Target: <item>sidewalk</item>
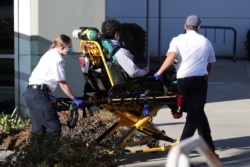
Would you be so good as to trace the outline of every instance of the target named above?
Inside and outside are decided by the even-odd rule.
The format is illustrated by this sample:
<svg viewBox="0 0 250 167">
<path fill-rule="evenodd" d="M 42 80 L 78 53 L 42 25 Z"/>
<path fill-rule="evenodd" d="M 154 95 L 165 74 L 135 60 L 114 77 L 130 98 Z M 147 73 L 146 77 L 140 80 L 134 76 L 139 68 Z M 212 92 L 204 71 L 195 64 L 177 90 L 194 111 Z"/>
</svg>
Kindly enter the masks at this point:
<svg viewBox="0 0 250 167">
<path fill-rule="evenodd" d="M 224 167 L 250 167 L 250 133 L 249 129 L 250 125 L 249 121 L 250 119 L 250 61 L 239 61 L 233 62 L 230 60 L 218 60 L 214 65 L 212 72 L 210 75 L 209 80 L 208 101 L 205 108 L 210 124 L 215 145 L 217 150 L 215 151 L 220 155 L 220 160 Z M 132 155 L 128 155 L 122 160 L 122 164 L 118 167 L 165 167 L 168 152 L 159 152 L 157 153 L 140 153 Z M 181 119 L 173 120 L 168 108 L 162 108 L 154 119 L 155 125 L 161 129 L 165 130 L 167 135 L 174 138 L 179 139 L 185 122 L 185 114 Z M 205 162 L 205 158 L 200 156 L 201 155 L 192 152 L 190 156 L 190 161 L 197 167 L 204 167 L 208 166 Z"/>
</svg>

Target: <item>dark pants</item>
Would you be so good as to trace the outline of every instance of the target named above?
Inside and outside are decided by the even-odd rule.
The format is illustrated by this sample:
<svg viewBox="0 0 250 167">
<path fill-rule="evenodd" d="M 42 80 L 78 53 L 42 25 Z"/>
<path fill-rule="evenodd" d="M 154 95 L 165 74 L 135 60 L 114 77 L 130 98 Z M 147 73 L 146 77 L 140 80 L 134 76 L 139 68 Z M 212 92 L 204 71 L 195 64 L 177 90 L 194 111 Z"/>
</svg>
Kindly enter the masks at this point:
<svg viewBox="0 0 250 167">
<path fill-rule="evenodd" d="M 180 79 L 178 79 L 178 89 L 183 98 L 183 108 L 187 113 L 186 121 L 180 140 L 183 140 L 194 135 L 196 129 L 197 129 L 200 136 L 202 136 L 205 141 L 212 150 L 213 151 L 215 150 L 211 135 L 211 132 L 208 120 L 205 113 L 204 109 L 206 101 L 207 95 L 207 90 L 208 86 L 207 77 L 202 77 L 198 76 L 196 77 L 191 77 Z"/>
<path fill-rule="evenodd" d="M 39 89 L 27 88 L 26 87 L 26 91 L 24 93 L 25 100 L 28 108 L 29 110 L 32 127 L 32 133 L 39 134 L 43 134 L 46 132 L 53 135 L 59 135 L 61 132 L 61 124 L 59 118 L 55 109 L 52 103 L 51 102 L 48 91 Z"/>
</svg>

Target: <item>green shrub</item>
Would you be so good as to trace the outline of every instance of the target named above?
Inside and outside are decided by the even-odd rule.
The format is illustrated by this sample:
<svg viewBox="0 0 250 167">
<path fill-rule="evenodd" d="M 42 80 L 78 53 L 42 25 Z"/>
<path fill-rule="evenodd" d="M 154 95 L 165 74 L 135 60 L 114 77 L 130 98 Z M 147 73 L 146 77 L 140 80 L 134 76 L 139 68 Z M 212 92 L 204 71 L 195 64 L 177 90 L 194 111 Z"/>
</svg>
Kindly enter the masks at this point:
<svg viewBox="0 0 250 167">
<path fill-rule="evenodd" d="M 15 108 L 11 115 L 2 113 L 0 115 L 0 131 L 3 133 L 17 133 L 21 131 L 23 128 L 24 130 L 25 124 L 21 118 L 17 113 L 17 108 Z"/>
</svg>

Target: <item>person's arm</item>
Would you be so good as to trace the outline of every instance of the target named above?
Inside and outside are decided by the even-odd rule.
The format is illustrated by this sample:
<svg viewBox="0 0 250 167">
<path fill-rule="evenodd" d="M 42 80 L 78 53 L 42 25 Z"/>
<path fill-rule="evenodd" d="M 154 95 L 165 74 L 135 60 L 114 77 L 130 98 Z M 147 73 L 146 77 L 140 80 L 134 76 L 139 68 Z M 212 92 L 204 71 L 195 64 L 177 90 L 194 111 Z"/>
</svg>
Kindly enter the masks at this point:
<svg viewBox="0 0 250 167">
<path fill-rule="evenodd" d="M 75 98 L 75 97 L 70 88 L 66 81 L 59 81 L 59 85 L 60 87 L 66 95 L 72 99 Z"/>
<path fill-rule="evenodd" d="M 118 63 L 122 68 L 131 78 L 142 77 L 149 73 L 149 67 L 142 68 L 142 69 L 137 66 L 134 62 L 133 59 L 133 55 L 128 51 L 122 48 L 117 52 L 116 56 Z"/>
<path fill-rule="evenodd" d="M 166 57 L 163 63 L 159 69 L 156 73 L 159 75 L 160 75 L 173 64 L 176 58 L 176 53 L 174 52 L 169 52 Z"/>
<path fill-rule="evenodd" d="M 212 63 L 208 63 L 207 68 L 208 74 L 211 72 L 212 68 Z"/>
<path fill-rule="evenodd" d="M 212 45 L 210 41 L 208 39 L 208 47 L 210 48 L 209 51 L 209 56 L 207 62 L 208 62 L 207 66 L 207 70 L 208 74 L 211 72 L 212 68 L 212 63 L 215 63 L 216 61 L 215 53 Z"/>
<path fill-rule="evenodd" d="M 84 105 L 84 101 L 77 98 L 72 92 L 69 86 L 66 81 L 59 81 L 59 83 L 60 87 L 67 96 L 70 97 L 74 104 L 75 103 L 79 108 L 79 106 L 83 106 Z"/>
</svg>

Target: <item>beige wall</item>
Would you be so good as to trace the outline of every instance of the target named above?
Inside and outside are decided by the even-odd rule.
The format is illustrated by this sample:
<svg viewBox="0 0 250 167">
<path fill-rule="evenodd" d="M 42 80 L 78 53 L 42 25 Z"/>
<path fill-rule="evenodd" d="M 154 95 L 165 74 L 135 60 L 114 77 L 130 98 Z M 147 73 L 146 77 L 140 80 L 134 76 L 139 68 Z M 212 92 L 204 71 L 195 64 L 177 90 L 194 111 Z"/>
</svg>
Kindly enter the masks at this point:
<svg viewBox="0 0 250 167">
<path fill-rule="evenodd" d="M 82 26 L 92 26 L 100 28 L 101 24 L 105 18 L 105 1 L 101 0 L 93 0 L 89 1 L 85 0 L 76 0 L 72 1 L 68 0 L 34 0 L 30 1 L 26 0 L 14 0 L 14 20 L 15 42 L 15 102 L 22 114 L 23 113 L 27 113 L 24 100 L 22 95 L 27 85 L 29 76 L 41 56 L 48 48 L 53 40 L 58 34 L 63 33 L 72 37 L 72 31 Z M 70 85 L 77 96 L 82 96 L 84 82 L 80 70 L 80 66 L 78 62 L 78 58 L 80 54 L 79 40 L 72 38 L 75 54 L 71 56 L 66 57 L 66 76 Z M 54 96 L 65 96 L 62 91 L 57 89 Z"/>
<path fill-rule="evenodd" d="M 71 36 L 73 30 L 82 26 L 91 26 L 95 27 L 100 28 L 101 24 L 105 18 L 105 1 L 101 0 L 73 0 L 75 1 L 69 0 L 40 0 L 38 5 L 39 7 L 38 16 L 37 20 L 39 20 L 39 25 L 38 34 L 47 39 L 50 39 L 54 37 L 59 33 L 64 33 Z M 79 44 L 79 40 L 73 40 L 74 49 L 77 51 L 80 51 Z"/>
</svg>

